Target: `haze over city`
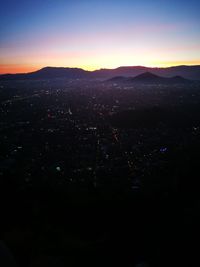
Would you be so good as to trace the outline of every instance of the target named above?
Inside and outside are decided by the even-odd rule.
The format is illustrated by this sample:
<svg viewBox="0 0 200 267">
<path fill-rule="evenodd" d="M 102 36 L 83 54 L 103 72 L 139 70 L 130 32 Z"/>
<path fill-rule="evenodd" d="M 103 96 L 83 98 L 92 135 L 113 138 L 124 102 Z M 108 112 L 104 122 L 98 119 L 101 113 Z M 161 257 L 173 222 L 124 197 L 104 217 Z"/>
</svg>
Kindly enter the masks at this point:
<svg viewBox="0 0 200 267">
<path fill-rule="evenodd" d="M 139 65 L 164 67 L 178 65 L 200 65 L 200 33 L 199 29 L 200 19 L 199 14 L 200 2 L 196 0 L 189 1 L 181 0 L 168 1 L 160 0 L 148 1 L 112 0 L 92 1 L 88 0 L 58 1 L 48 0 L 38 1 L 15 1 L 10 0 L 1 2 L 0 16 L 1 20 L 0 31 L 0 73 L 16 73 L 33 71 L 46 66 L 78 67 L 87 70 L 92 70 L 102 68 L 115 68 L 121 66 L 132 66 Z"/>
</svg>

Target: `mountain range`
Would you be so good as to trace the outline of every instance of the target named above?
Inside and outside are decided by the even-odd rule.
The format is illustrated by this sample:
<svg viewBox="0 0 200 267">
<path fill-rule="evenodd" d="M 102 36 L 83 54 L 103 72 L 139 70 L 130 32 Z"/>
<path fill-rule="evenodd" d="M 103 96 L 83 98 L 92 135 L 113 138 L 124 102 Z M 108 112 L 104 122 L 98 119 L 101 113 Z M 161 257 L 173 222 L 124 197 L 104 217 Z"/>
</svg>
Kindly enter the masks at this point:
<svg viewBox="0 0 200 267">
<path fill-rule="evenodd" d="M 113 69 L 101 69 L 93 71 L 87 71 L 80 68 L 75 68 L 53 67 L 46 67 L 41 69 L 34 72 L 17 74 L 4 74 L 0 75 L 0 80 L 13 80 L 18 79 L 22 80 L 31 79 L 49 79 L 56 78 L 79 79 L 110 79 L 114 77 L 120 77 L 118 76 L 127 77 L 134 77 L 143 73 L 149 72 L 155 75 L 159 75 L 166 78 L 178 76 L 181 76 L 186 79 L 200 80 L 200 65 L 192 66 L 188 66 L 182 65 L 184 66 L 179 66 L 163 68 L 152 68 L 140 66 L 121 67 Z"/>
<path fill-rule="evenodd" d="M 154 74 L 150 72 L 145 72 L 141 74 L 140 74 L 135 77 L 131 77 L 117 76 L 112 78 L 106 81 L 113 83 L 131 83 L 156 84 L 167 84 L 172 83 L 170 84 L 190 83 L 194 81 L 192 80 L 186 79 L 180 76 L 174 76 L 169 78 L 167 77 L 162 77 Z"/>
</svg>

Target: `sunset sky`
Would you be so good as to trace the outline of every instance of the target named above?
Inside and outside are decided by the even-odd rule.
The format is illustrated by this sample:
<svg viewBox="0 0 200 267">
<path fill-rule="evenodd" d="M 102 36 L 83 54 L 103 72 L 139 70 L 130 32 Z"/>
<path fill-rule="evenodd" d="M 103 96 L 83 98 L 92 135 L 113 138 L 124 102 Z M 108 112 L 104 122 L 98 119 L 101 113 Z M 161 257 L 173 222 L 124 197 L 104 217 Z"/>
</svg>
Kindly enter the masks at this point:
<svg viewBox="0 0 200 267">
<path fill-rule="evenodd" d="M 29 72 L 47 66 L 80 67 L 89 70 L 103 68 L 113 68 L 121 66 L 129 66 L 140 65 L 151 66 L 194 65 L 200 64 L 200 0 L 194 0 L 187 1 L 181 0 L 82 0 L 1 0 L 0 15 L 0 73 L 8 73 Z"/>
</svg>

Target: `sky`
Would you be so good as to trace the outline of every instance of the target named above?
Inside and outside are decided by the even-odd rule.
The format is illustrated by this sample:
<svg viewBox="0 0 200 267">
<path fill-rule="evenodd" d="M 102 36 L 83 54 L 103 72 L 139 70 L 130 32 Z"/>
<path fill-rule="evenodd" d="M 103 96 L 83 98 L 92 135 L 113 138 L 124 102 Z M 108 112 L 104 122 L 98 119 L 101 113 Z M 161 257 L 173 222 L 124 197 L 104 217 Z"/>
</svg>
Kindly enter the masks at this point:
<svg viewBox="0 0 200 267">
<path fill-rule="evenodd" d="M 188 1 L 182 0 L 4 0 L 0 0 L 0 73 L 9 73 L 30 72 L 46 66 L 78 67 L 89 70 L 104 68 L 115 68 L 121 66 L 134 66 L 139 65 L 164 67 L 178 65 L 200 65 L 200 0 L 192 0 Z"/>
</svg>

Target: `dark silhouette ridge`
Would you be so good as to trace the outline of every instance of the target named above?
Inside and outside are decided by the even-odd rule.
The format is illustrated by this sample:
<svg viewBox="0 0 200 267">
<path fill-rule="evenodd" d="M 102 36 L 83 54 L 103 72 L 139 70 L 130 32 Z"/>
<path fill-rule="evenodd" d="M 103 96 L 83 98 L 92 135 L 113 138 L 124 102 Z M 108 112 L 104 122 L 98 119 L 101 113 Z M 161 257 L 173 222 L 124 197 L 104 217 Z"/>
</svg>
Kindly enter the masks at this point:
<svg viewBox="0 0 200 267">
<path fill-rule="evenodd" d="M 37 77 L 45 78 L 53 77 L 57 78 L 61 77 L 72 78 L 84 78 L 89 72 L 79 68 L 73 68 L 55 67 L 46 67 L 34 72 L 32 72 L 31 75 Z"/>
<path fill-rule="evenodd" d="M 46 67 L 44 68 L 43 68 L 34 72 L 18 74 L 9 74 L 1 75 L 0 78 L 1 79 L 11 80 L 20 79 L 20 80 L 25 79 L 43 79 L 62 78 L 74 79 L 81 78 L 87 78 L 89 72 L 79 68 L 74 68 L 54 67 Z"/>
<path fill-rule="evenodd" d="M 149 72 L 146 72 L 137 76 L 132 79 L 129 80 L 134 82 L 151 83 L 189 83 L 194 81 L 190 80 L 184 78 L 180 76 L 176 76 L 168 78 L 159 76 Z"/>
<path fill-rule="evenodd" d="M 103 69 L 92 71 L 87 71 L 80 68 L 51 67 L 46 67 L 41 69 L 34 72 L 17 74 L 6 74 L 0 75 L 0 79 L 9 80 L 21 79 L 19 80 L 27 79 L 49 79 L 56 78 L 79 79 L 109 79 L 116 76 L 134 77 L 143 73 L 148 72 L 153 73 L 151 74 L 162 76 L 167 78 L 175 76 L 174 78 L 178 76 L 182 76 L 183 78 L 195 80 L 200 80 L 200 64 L 195 66 L 179 66 L 164 68 L 152 68 L 140 66 L 124 67 L 119 67 L 115 69 Z"/>
<path fill-rule="evenodd" d="M 137 82 L 154 82 L 152 83 L 157 82 L 162 82 L 166 80 L 168 78 L 164 78 L 154 74 L 150 72 L 146 72 L 144 73 L 143 73 L 131 79 L 130 80 L 130 81 Z"/>
<path fill-rule="evenodd" d="M 193 83 L 194 81 L 186 79 L 180 76 L 176 76 L 169 78 L 159 76 L 149 72 L 145 72 L 135 77 L 128 78 L 121 76 L 113 77 L 113 78 L 108 80 L 108 82 L 117 83 L 141 83 L 146 84 L 144 83 L 151 84 L 169 84 L 173 83 L 174 84 L 179 83 L 183 84 L 188 83 Z"/>
<path fill-rule="evenodd" d="M 170 79 L 178 82 L 190 82 L 190 80 L 186 79 L 181 76 L 177 75 L 178 76 L 174 76 Z"/>
</svg>

